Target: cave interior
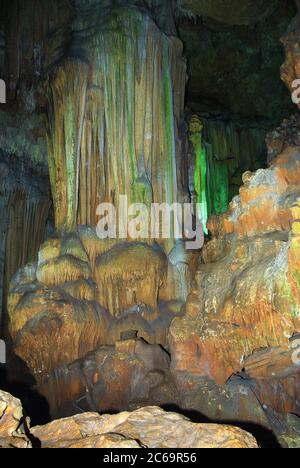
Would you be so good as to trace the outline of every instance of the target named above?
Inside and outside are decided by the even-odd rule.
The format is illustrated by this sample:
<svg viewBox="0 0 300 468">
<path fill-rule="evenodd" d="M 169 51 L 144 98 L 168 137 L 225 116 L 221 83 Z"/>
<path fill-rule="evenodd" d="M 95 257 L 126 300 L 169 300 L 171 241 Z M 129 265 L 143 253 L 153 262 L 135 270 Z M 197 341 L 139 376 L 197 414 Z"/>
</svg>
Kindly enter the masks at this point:
<svg viewBox="0 0 300 468">
<path fill-rule="evenodd" d="M 248 430 L 263 447 L 300 447 L 300 92 L 295 93 L 295 80 L 300 79 L 300 5 L 296 0 L 54 0 L 0 0 L 0 76 L 5 98 L 0 105 L 0 335 L 6 347 L 6 359 L 0 365 L 0 388 L 21 399 L 25 411 L 35 425 L 88 412 L 114 414 L 154 406 L 189 417 L 194 423 L 227 423 Z M 168 219 L 158 216 L 158 229 L 153 233 L 153 205 L 189 207 L 191 226 L 186 226 L 177 212 Z M 192 247 L 201 230 L 201 244 Z"/>
</svg>

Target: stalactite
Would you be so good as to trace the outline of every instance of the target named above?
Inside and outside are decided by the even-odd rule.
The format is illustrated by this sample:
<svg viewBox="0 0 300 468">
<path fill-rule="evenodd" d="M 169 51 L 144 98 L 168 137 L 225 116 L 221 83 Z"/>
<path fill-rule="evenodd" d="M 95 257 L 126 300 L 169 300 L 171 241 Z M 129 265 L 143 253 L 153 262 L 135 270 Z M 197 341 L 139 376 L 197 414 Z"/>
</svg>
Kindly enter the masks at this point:
<svg viewBox="0 0 300 468">
<path fill-rule="evenodd" d="M 158 309 L 158 292 L 160 287 L 166 278 L 167 268 L 167 260 L 165 256 L 162 252 L 158 251 L 157 252 L 147 245 L 141 244 L 124 245 L 120 244 L 99 258 L 96 265 L 96 281 L 98 289 L 98 300 L 101 305 L 110 311 L 113 316 L 119 316 L 125 311 L 131 308 L 135 311 L 138 306 L 147 305 L 155 311 Z"/>
<path fill-rule="evenodd" d="M 51 63 L 58 59 L 61 46 L 64 40 L 64 34 L 63 30 L 68 31 L 67 25 L 70 18 L 71 12 L 70 4 L 69 0 L 51 0 L 51 2 L 46 0 L 41 1 L 31 0 L 22 1 L 18 0 L 2 0 L 1 5 L 5 22 L 4 32 L 6 45 L 5 52 L 3 74 L 7 84 L 9 101 L 15 100 L 20 91 L 25 99 L 28 91 L 32 86 L 36 86 L 41 76 L 43 66 L 47 67 Z"/>
<path fill-rule="evenodd" d="M 87 76 L 88 70 L 87 65 L 79 62 L 68 62 L 64 67 L 59 69 L 54 81 L 51 83 L 50 90 L 51 95 L 50 100 L 53 104 L 53 109 L 50 110 L 51 114 L 49 121 L 49 136 L 49 167 L 55 211 L 55 220 L 57 228 L 66 228 L 70 230 L 75 229 L 78 204 L 79 173 L 81 152 L 80 148 L 82 137 L 87 87 Z"/>
<path fill-rule="evenodd" d="M 190 176 L 190 189 L 197 202 L 202 204 L 202 217 L 206 223 L 208 217 L 213 214 L 219 215 L 227 211 L 231 199 L 237 194 L 242 181 L 242 174 L 248 170 L 255 170 L 261 165 L 261 161 L 266 150 L 264 141 L 266 133 L 266 127 L 258 127 L 248 122 L 242 122 L 221 118 L 215 118 L 199 114 L 190 119 L 190 139 L 193 148 L 194 160 L 192 164 L 193 172 Z"/>
<path fill-rule="evenodd" d="M 1 183 L 0 206 L 1 225 L 2 227 L 0 234 L 0 280 L 4 287 L 0 289 L 1 308 L 5 313 L 6 309 L 7 296 L 11 279 L 18 269 L 30 262 L 36 261 L 39 248 L 45 237 L 46 223 L 49 216 L 50 199 L 47 195 L 47 188 L 43 194 L 38 181 L 27 180 L 27 176 L 23 174 L 17 182 L 14 179 L 14 172 L 12 166 L 9 170 L 5 163 L 0 164 L 3 177 Z M 7 321 L 6 313 L 4 314 L 2 324 L 5 328 Z"/>
<path fill-rule="evenodd" d="M 66 227 L 73 230 L 75 223 L 95 226 L 97 205 L 101 202 L 113 202 L 118 209 L 118 195 L 127 194 L 129 203 L 142 202 L 148 205 L 153 201 L 173 203 L 178 200 L 177 179 L 177 155 L 179 140 L 177 124 L 182 118 L 186 66 L 182 56 L 182 46 L 180 42 L 161 33 L 150 17 L 135 9 L 120 8 L 111 15 L 104 31 L 94 31 L 80 42 L 81 50 L 89 64 L 89 73 L 86 63 L 68 61 L 60 65 L 54 80 L 50 82 L 50 102 L 51 106 L 49 139 L 51 156 L 50 169 L 57 228 Z M 71 54 L 80 54 L 76 34 Z M 82 20 L 80 28 L 87 28 L 86 20 Z"/>
<path fill-rule="evenodd" d="M 209 164 L 211 175 L 210 193 L 212 194 L 212 208 L 211 213 L 218 214 L 224 213 L 228 209 L 228 204 L 235 195 L 237 195 L 242 182 L 242 174 L 249 170 L 256 170 L 263 165 L 263 161 L 265 160 L 266 150 L 265 140 L 268 126 L 263 122 L 259 124 L 234 118 L 217 117 L 217 118 L 201 115 L 201 119 L 204 125 L 203 136 L 208 156 Z M 222 177 L 223 182 L 218 184 L 219 192 L 216 198 L 216 206 L 214 203 L 214 195 L 216 187 L 214 181 Z"/>
<path fill-rule="evenodd" d="M 207 168 L 207 157 L 205 148 L 203 144 L 202 135 L 203 129 L 203 125 L 200 119 L 196 116 L 190 121 L 190 140 L 193 146 L 195 154 L 194 186 L 194 189 L 196 193 L 196 202 L 201 205 L 200 212 L 198 213 L 199 217 L 202 221 L 204 233 L 208 235 L 207 224 L 208 216 L 209 212 L 208 207 L 208 196 L 207 183 L 208 179 Z"/>
</svg>

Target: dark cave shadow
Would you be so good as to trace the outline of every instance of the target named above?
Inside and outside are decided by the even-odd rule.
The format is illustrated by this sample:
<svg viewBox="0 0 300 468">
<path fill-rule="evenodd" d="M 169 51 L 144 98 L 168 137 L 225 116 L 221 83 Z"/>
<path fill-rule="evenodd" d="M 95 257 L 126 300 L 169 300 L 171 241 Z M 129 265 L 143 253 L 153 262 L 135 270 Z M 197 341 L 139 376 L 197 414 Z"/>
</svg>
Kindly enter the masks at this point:
<svg viewBox="0 0 300 468">
<path fill-rule="evenodd" d="M 0 365 L 0 389 L 6 392 L 21 400 L 24 411 L 24 415 L 30 417 L 31 427 L 38 425 L 43 425 L 49 423 L 51 420 L 49 406 L 47 400 L 34 389 L 35 381 L 33 377 L 29 375 L 24 376 L 20 373 L 20 379 L 10 377 L 5 366 Z"/>
<path fill-rule="evenodd" d="M 184 416 L 191 420 L 193 423 L 212 424 L 218 424 L 234 426 L 246 431 L 254 436 L 257 441 L 260 448 L 265 449 L 282 449 L 276 437 L 272 431 L 258 424 L 243 421 L 231 420 L 213 420 L 207 417 L 199 412 L 195 410 L 182 409 L 176 405 L 170 404 L 166 405 L 162 405 L 161 408 L 167 411 L 175 412 Z"/>
</svg>

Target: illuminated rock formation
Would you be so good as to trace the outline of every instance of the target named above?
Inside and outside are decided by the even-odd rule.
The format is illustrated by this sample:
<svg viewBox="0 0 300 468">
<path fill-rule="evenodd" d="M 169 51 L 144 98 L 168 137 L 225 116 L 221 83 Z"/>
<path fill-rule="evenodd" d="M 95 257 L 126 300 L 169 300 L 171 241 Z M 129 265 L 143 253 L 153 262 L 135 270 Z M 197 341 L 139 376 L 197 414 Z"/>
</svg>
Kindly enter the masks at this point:
<svg viewBox="0 0 300 468">
<path fill-rule="evenodd" d="M 245 366 L 245 359 L 259 349 L 279 346 L 289 351 L 289 340 L 300 330 L 299 311 L 298 261 L 299 257 L 298 239 L 300 160 L 299 147 L 291 147 L 277 157 L 269 169 L 261 170 L 254 174 L 244 174 L 244 185 L 240 190 L 240 196 L 234 199 L 227 214 L 209 219 L 209 226 L 213 239 L 205 247 L 202 255 L 203 261 L 196 275 L 196 287 L 188 298 L 185 317 L 175 319 L 170 330 L 170 341 L 173 370 L 178 376 L 191 373 L 195 375 L 208 377 L 223 385 L 232 374 L 242 371 Z"/>
<path fill-rule="evenodd" d="M 210 424 L 194 424 L 186 418 L 175 413 L 168 413 L 157 407 L 147 407 L 131 413 L 122 413 L 112 416 L 101 416 L 91 413 L 57 421 L 45 426 L 32 428 L 32 434 L 42 442 L 42 447 L 80 448 L 105 447 L 118 446 L 125 447 L 125 443 L 131 443 L 130 447 L 134 447 L 133 442 L 138 442 L 139 446 L 151 448 L 258 448 L 257 443 L 253 437 L 246 432 L 234 427 Z M 113 439 L 109 442 L 108 434 L 117 434 L 123 436 L 123 440 L 117 441 Z M 62 440 L 60 434 L 65 433 L 66 439 Z M 81 435 L 85 433 L 85 440 Z"/>
<path fill-rule="evenodd" d="M 0 391 L 0 448 L 31 448 L 32 446 L 28 436 L 27 438 L 28 432 L 26 432 L 27 426 L 27 422 L 25 419 L 21 402 L 6 392 Z"/>
<path fill-rule="evenodd" d="M 182 150 L 179 128 L 183 120 L 184 97 L 186 78 L 186 63 L 182 56 L 183 48 L 172 24 L 173 13 L 164 19 L 165 9 L 171 8 L 171 2 L 165 2 L 154 15 L 151 8 L 146 11 L 142 2 L 133 2 L 129 5 L 119 4 L 77 1 L 74 5 L 74 16 L 68 50 L 61 34 L 57 36 L 57 55 L 47 52 L 47 81 L 45 85 L 47 96 L 49 167 L 54 209 L 56 233 L 40 248 L 38 262 L 20 273 L 12 283 L 8 307 L 11 333 L 15 351 L 28 365 L 33 374 L 39 382 L 61 365 L 70 364 L 102 345 L 114 344 L 123 332 L 136 331 L 150 343 L 166 344 L 167 329 L 174 316 L 174 304 L 167 305 L 171 299 L 185 300 L 190 286 L 190 275 L 186 269 L 176 269 L 180 287 L 175 297 L 167 295 L 173 291 L 164 284 L 171 282 L 168 255 L 175 245 L 174 233 L 159 246 L 147 235 L 144 243 L 129 243 L 130 236 L 127 232 L 117 240 L 97 238 L 95 227 L 98 221 L 97 206 L 101 203 L 111 203 L 119 210 L 119 195 L 127 195 L 129 203 L 170 203 L 188 201 L 188 187 L 184 187 L 179 172 L 181 166 Z M 176 304 L 175 316 L 180 311 Z M 188 266 L 190 256 L 184 260 Z M 162 288 L 166 291 L 159 297 Z"/>
<path fill-rule="evenodd" d="M 211 424 L 195 424 L 179 414 L 166 412 L 157 407 L 147 407 L 131 412 L 126 412 L 109 416 L 96 413 L 87 413 L 53 422 L 44 426 L 30 427 L 30 420 L 25 421 L 21 402 L 7 393 L 0 391 L 0 448 L 32 448 L 29 438 L 33 441 L 34 447 L 49 448 L 143 448 L 258 448 L 255 438 L 250 434 L 236 427 Z"/>
<path fill-rule="evenodd" d="M 54 0 L 53 13 L 45 6 L 45 20 L 38 23 L 37 38 L 30 36 L 27 52 L 20 42 L 28 26 L 21 21 L 18 3 L 12 0 L 13 10 L 18 12 L 17 54 L 7 51 L 10 72 L 9 99 L 20 96 L 22 116 L 46 111 L 49 169 L 55 221 L 54 229 L 44 237 L 50 198 L 41 196 L 41 181 L 35 186 L 30 178 L 25 181 L 30 190 L 9 190 L 4 180 L 5 203 L 0 204 L 0 212 L 11 218 L 0 241 L 0 267 L 5 273 L 5 298 L 11 276 L 22 266 L 12 280 L 7 305 L 14 351 L 27 365 L 36 382 L 36 389 L 48 400 L 52 416 L 59 417 L 82 411 L 121 411 L 147 405 L 176 404 L 184 410 L 194 410 L 211 418 L 255 422 L 282 435 L 288 424 L 283 412 L 299 414 L 299 363 L 293 360 L 293 344 L 299 333 L 300 154 L 297 116 L 287 120 L 268 137 L 269 168 L 255 171 L 266 162 L 266 152 L 261 143 L 267 127 L 260 120 L 252 127 L 252 120 L 195 110 L 188 113 L 189 128 L 184 121 L 184 97 L 186 81 L 186 63 L 183 57 L 183 46 L 176 33 L 175 14 L 181 2 L 171 0 L 87 1 L 62 2 L 63 19 L 59 18 L 58 2 Z M 118 225 L 116 239 L 102 239 L 97 228 L 99 203 L 112 203 L 118 211 L 126 211 L 119 195 L 128 195 L 127 203 L 144 203 L 148 209 L 151 203 L 199 202 L 205 206 L 201 213 L 208 235 L 202 252 L 185 249 L 188 229 L 177 239 L 173 228 L 168 239 L 150 239 L 149 230 L 137 239 Z M 198 446 L 217 444 L 245 446 L 254 442 L 234 431 L 234 440 L 219 428 L 200 428 L 187 423 L 180 428 L 181 417 L 166 416 L 176 425 L 174 436 L 168 424 L 160 421 L 164 414 L 155 408 L 136 415 L 150 429 L 151 435 L 144 438 L 143 444 L 156 447 Z M 140 435 L 130 422 L 130 430 L 118 427 L 118 433 L 91 433 L 84 439 L 76 436 L 57 442 L 57 428 L 72 429 L 81 419 L 75 418 L 33 431 L 45 446 L 137 446 Z M 16 153 L 32 153 L 30 160 L 44 164 L 45 147 L 35 144 L 26 146 L 27 140 L 19 131 Z M 297 68 L 297 55 L 290 47 L 298 33 L 286 38 L 288 56 L 283 75 L 290 87 Z M 235 23 L 253 23 L 252 2 L 240 1 Z M 39 125 L 22 124 L 36 141 L 43 137 L 44 129 L 39 116 Z M 260 68 L 264 68 L 265 48 L 249 48 Z M 21 86 L 30 70 L 36 76 L 27 82 L 33 91 L 27 95 L 27 85 Z M 0 140 L 0 148 L 6 148 L 5 154 L 13 153 L 14 145 Z M 247 169 L 239 195 L 228 205 Z M 248 100 L 239 100 L 231 93 L 238 109 Z M 265 7 L 259 14 L 260 20 L 272 11 Z M 262 105 L 249 111 L 257 116 Z M 19 220 L 24 233 L 18 236 Z M 158 427 L 166 438 L 154 433 Z M 13 42 L 10 23 L 9 46 Z M 230 28 L 219 25 L 225 34 Z M 204 429 L 209 436 L 202 440 Z"/>
<path fill-rule="evenodd" d="M 207 226 L 207 222 L 209 213 L 208 208 L 208 203 L 209 197 L 207 183 L 208 179 L 207 170 L 207 156 L 203 141 L 203 124 L 197 116 L 194 116 L 191 120 L 189 128 L 190 140 L 193 146 L 195 157 L 194 180 L 194 189 L 196 197 L 196 203 L 201 205 L 199 216 L 203 223 L 204 233 L 208 235 Z"/>
<path fill-rule="evenodd" d="M 182 55 L 182 44 L 177 38 L 168 36 L 161 32 L 150 16 L 135 8 L 105 8 L 100 22 L 95 23 L 94 16 L 80 6 L 74 26 L 73 38 L 69 55 L 55 70 L 49 82 L 49 165 L 55 211 L 56 227 L 72 230 L 77 224 L 94 226 L 97 222 L 97 207 L 99 203 L 110 202 L 118 208 L 119 195 L 127 195 L 129 203 L 144 203 L 148 206 L 153 202 L 166 202 L 171 204 L 181 200 L 183 187 L 178 187 L 181 144 L 179 139 L 178 126 L 183 118 L 184 94 L 186 78 L 186 65 Z"/>
<path fill-rule="evenodd" d="M 200 212 L 205 227 L 209 216 L 216 214 L 220 215 L 227 211 L 230 200 L 237 195 L 242 182 L 242 175 L 246 170 L 256 171 L 261 165 L 260 159 L 266 151 L 264 139 L 267 130 L 263 125 L 257 126 L 252 122 L 246 119 L 235 119 L 229 120 L 216 111 L 216 115 L 210 116 L 206 112 L 202 111 L 190 118 L 189 129 L 189 138 L 191 145 L 191 155 L 189 159 L 189 186 L 193 201 L 202 204 Z M 291 132 L 291 122 L 286 122 L 287 132 Z M 269 139 L 274 143 L 277 138 L 271 133 Z M 296 141 L 296 122 L 294 123 L 295 130 L 293 141 L 294 145 Z"/>
<path fill-rule="evenodd" d="M 33 374 L 39 382 L 61 365 L 70 364 L 101 345 L 114 344 L 125 331 L 136 331 L 150 343 L 166 344 L 167 329 L 173 318 L 172 303 L 163 307 L 158 304 L 159 290 L 166 280 L 167 257 L 159 248 L 154 249 L 147 245 L 127 243 L 111 248 L 110 242 L 100 241 L 90 228 L 81 228 L 78 235 L 74 233 L 50 239 L 40 248 L 38 264 L 29 265 L 17 273 L 12 282 L 8 303 L 8 310 L 10 318 L 10 331 L 16 352 L 29 366 Z M 91 238 L 98 239 L 92 244 L 88 244 Z"/>
<path fill-rule="evenodd" d="M 134 337 L 135 333 L 122 333 L 122 339 L 113 346 L 100 347 L 90 353 L 83 359 L 74 362 L 68 366 L 64 365 L 55 369 L 39 386 L 39 391 L 47 400 L 49 404 L 52 418 L 72 415 L 79 411 L 115 412 L 140 407 L 150 401 L 157 406 L 179 403 L 178 392 L 170 375 L 170 356 L 158 345 L 149 345 L 144 340 Z"/>
</svg>

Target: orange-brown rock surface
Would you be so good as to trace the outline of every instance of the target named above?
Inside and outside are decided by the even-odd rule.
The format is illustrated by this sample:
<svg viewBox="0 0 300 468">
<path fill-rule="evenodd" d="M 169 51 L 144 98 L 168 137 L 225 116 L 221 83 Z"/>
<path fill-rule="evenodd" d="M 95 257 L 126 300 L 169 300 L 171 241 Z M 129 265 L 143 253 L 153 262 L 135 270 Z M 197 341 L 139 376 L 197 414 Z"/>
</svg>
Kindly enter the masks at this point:
<svg viewBox="0 0 300 468">
<path fill-rule="evenodd" d="M 233 200 L 227 213 L 221 216 L 210 219 L 209 226 L 213 239 L 204 248 L 201 264 L 196 275 L 196 284 L 187 301 L 185 317 L 173 319 L 169 335 L 173 371 L 177 377 L 186 374 L 207 377 L 222 385 L 234 374 L 243 370 L 247 359 L 258 349 L 281 347 L 288 353 L 291 339 L 300 329 L 299 307 L 300 303 L 299 265 L 300 253 L 299 221 L 300 217 L 300 147 L 289 147 L 273 161 L 268 169 L 258 171 L 254 174 L 248 173 L 244 175 L 244 184 L 240 190 L 240 195 Z M 292 367 L 292 351 L 290 351 L 290 363 Z M 296 373 L 300 369 L 296 366 Z"/>
<path fill-rule="evenodd" d="M 0 391 L 0 448 L 31 448 L 31 443 L 26 433 L 27 423 L 24 417 L 22 405 L 20 401 L 6 392 Z"/>
<path fill-rule="evenodd" d="M 289 89 L 292 94 L 297 88 L 299 88 L 298 84 L 294 86 L 294 81 L 300 79 L 300 69 L 299 52 L 300 38 L 299 34 L 300 26 L 300 6 L 298 0 L 297 1 L 298 13 L 290 25 L 287 32 L 282 39 L 283 44 L 285 49 L 285 61 L 281 68 L 281 77 Z M 297 104 L 300 109 L 300 102 Z"/>
<path fill-rule="evenodd" d="M 121 341 L 117 341 L 114 346 L 105 346 L 97 348 L 94 352 L 89 353 L 86 357 L 71 364 L 59 367 L 42 382 L 39 387 L 39 392 L 45 396 L 49 404 L 52 417 L 68 416 L 80 411 L 118 412 L 143 406 L 150 401 L 155 405 L 179 404 L 178 393 L 170 374 L 170 356 L 158 345 L 149 345 L 143 339 L 132 337 L 125 338 Z"/>
<path fill-rule="evenodd" d="M 275 411 L 300 413 L 298 402 L 300 365 L 292 360 L 291 339 L 300 332 L 300 157 L 299 120 L 297 116 L 285 121 L 267 140 L 270 165 L 268 169 L 244 174 L 240 195 L 233 200 L 227 213 L 209 220 L 210 239 L 203 249 L 193 287 L 190 280 L 198 255 L 182 252 L 182 243 L 172 237 L 160 246 L 149 241 L 133 243 L 130 235 L 123 241 L 102 241 L 96 236 L 97 204 L 110 200 L 119 208 L 118 196 L 126 192 L 131 202 L 165 202 L 186 201 L 188 194 L 183 181 L 186 177 L 181 162 L 185 137 L 181 138 L 186 65 L 180 40 L 160 29 L 160 23 L 140 9 L 121 8 L 101 18 L 105 29 L 97 28 L 94 21 L 98 3 L 79 2 L 74 15 L 69 49 L 65 51 L 62 38 L 57 37 L 58 58 L 50 65 L 47 85 L 49 167 L 57 232 L 41 246 L 37 262 L 26 266 L 13 279 L 8 300 L 9 328 L 15 353 L 25 361 L 54 413 L 64 410 L 82 411 L 82 401 L 87 408 L 96 411 L 132 409 L 149 404 L 173 403 L 198 411 L 204 401 L 215 419 L 225 414 L 270 425 L 266 417 L 269 404 Z M 253 443 L 238 431 L 222 427 L 193 425 L 179 416 L 166 414 L 156 408 L 110 417 L 87 415 L 66 420 L 33 431 L 45 446 L 133 447 L 142 444 L 153 447 L 247 446 Z M 281 75 L 290 88 L 300 69 L 298 61 L 298 17 L 283 40 L 288 54 Z M 78 434 L 72 427 L 83 421 L 95 423 L 96 429 Z M 239 372 L 248 384 L 231 385 L 228 379 Z M 10 67 L 14 81 L 18 83 L 15 67 Z M 137 422 L 148 431 L 140 435 Z M 106 427 L 99 432 L 99 420 Z M 170 358 L 160 345 L 172 353 Z M 69 431 L 64 441 L 60 435 Z M 188 294 L 186 306 L 181 308 Z"/>
<path fill-rule="evenodd" d="M 27 266 L 17 274 L 12 282 L 8 302 L 8 308 L 10 320 L 10 331 L 15 351 L 28 365 L 33 374 L 39 382 L 60 366 L 70 364 L 102 345 L 113 345 L 124 332 L 136 331 L 150 343 L 166 344 L 168 327 L 179 308 L 166 305 L 161 308 L 158 303 L 159 290 L 166 281 L 167 271 L 167 257 L 159 247 L 127 242 L 114 246 L 112 241 L 100 241 L 92 228 L 80 228 L 77 233 L 57 235 L 46 242 L 40 249 L 38 263 Z"/>
<path fill-rule="evenodd" d="M 83 448 L 92 448 L 97 447 L 101 448 L 122 447 L 135 448 L 139 447 L 150 448 L 258 448 L 257 443 L 251 435 L 244 431 L 235 427 L 210 424 L 195 424 L 184 417 L 175 413 L 168 413 L 157 407 L 146 407 L 130 413 L 126 412 L 111 416 L 89 413 L 51 423 L 45 426 L 32 428 L 32 435 L 42 442 L 42 447 Z"/>
<path fill-rule="evenodd" d="M 101 415 L 97 413 L 87 413 L 64 419 L 54 421 L 44 426 L 30 427 L 30 421 L 24 419 L 22 406 L 19 400 L 4 392 L 0 391 L 0 448 L 32 448 L 31 439 L 34 447 L 49 448 L 154 448 L 258 448 L 255 438 L 247 432 L 232 426 L 226 426 L 211 424 L 195 424 L 181 415 L 164 411 L 157 407 L 145 407 L 132 412 L 125 412 L 113 415 Z"/>
</svg>

